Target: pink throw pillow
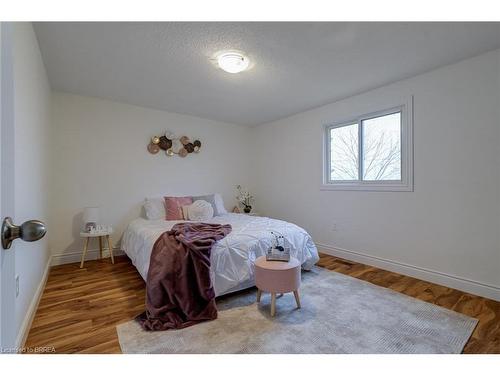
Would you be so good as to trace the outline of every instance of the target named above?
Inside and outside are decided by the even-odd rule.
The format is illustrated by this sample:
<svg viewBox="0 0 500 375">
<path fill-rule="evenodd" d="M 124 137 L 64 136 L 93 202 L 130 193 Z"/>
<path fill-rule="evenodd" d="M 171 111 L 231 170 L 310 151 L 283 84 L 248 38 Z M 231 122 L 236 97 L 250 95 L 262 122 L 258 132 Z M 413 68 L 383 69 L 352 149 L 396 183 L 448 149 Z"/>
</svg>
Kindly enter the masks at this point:
<svg viewBox="0 0 500 375">
<path fill-rule="evenodd" d="M 193 204 L 192 197 L 164 197 L 165 201 L 166 215 L 166 220 L 184 220 L 182 209 L 182 206 Z"/>
</svg>

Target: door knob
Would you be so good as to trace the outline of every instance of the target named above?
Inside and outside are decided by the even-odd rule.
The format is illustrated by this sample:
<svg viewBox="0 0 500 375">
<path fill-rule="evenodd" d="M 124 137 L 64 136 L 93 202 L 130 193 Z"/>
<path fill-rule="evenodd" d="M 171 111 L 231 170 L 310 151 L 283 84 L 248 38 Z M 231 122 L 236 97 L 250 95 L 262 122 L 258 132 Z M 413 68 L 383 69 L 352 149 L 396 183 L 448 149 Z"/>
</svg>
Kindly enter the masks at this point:
<svg viewBox="0 0 500 375">
<path fill-rule="evenodd" d="M 3 249 L 9 249 L 11 246 L 11 244 L 15 239 L 20 238 L 25 241 L 30 242 L 36 241 L 42 238 L 46 233 L 46 227 L 44 223 L 38 220 L 31 220 L 24 222 L 21 226 L 14 225 L 11 217 L 6 217 L 3 221 L 1 231 L 1 240 Z"/>
</svg>

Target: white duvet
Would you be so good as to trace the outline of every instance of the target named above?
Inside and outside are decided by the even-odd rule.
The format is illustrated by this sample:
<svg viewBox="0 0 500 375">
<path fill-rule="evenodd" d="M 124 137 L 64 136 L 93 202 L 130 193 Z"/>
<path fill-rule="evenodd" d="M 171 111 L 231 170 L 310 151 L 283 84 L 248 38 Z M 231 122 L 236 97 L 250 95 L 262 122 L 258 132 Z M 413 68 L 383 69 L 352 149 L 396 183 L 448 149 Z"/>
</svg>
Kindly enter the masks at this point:
<svg viewBox="0 0 500 375">
<path fill-rule="evenodd" d="M 303 269 L 309 270 L 319 259 L 318 253 L 310 235 L 303 229 L 294 224 L 287 222 L 264 217 L 259 217 L 240 214 L 229 213 L 224 215 L 215 217 L 204 222 L 223 224 L 232 224 L 232 233 L 216 243 L 212 250 L 211 257 L 211 276 L 215 292 L 217 296 L 254 286 L 254 270 L 253 265 L 256 258 L 265 254 L 274 239 L 270 231 L 283 235 L 291 249 L 291 255 L 300 261 Z M 122 249 L 129 257 L 145 281 L 146 280 L 149 267 L 150 257 L 153 246 L 159 236 L 180 221 L 150 220 L 140 218 L 131 222 L 124 234 L 122 241 Z"/>
</svg>

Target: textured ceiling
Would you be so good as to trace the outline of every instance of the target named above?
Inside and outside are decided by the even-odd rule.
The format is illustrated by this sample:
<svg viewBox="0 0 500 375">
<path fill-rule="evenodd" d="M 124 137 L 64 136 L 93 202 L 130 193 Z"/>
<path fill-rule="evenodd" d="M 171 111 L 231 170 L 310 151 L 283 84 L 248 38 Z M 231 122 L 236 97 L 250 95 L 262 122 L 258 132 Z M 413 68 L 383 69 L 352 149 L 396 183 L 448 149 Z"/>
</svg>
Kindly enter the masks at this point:
<svg viewBox="0 0 500 375">
<path fill-rule="evenodd" d="M 163 23 L 34 23 L 52 89 L 78 94 L 92 96 L 243 125 L 254 125 L 272 121 L 444 65 L 500 47 L 500 23 L 178 23 L 167 22 Z M 226 73 L 214 66 L 211 58 L 218 50 L 235 49 L 245 51 L 254 64 L 250 70 L 236 75 Z"/>
</svg>

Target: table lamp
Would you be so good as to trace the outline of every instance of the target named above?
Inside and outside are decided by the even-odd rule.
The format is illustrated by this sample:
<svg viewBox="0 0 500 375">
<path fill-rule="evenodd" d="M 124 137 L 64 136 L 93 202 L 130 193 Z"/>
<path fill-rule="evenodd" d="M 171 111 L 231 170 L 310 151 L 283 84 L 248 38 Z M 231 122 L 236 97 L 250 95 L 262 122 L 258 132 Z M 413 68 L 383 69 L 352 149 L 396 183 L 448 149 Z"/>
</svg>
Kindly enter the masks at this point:
<svg viewBox="0 0 500 375">
<path fill-rule="evenodd" d="M 85 232 L 89 232 L 92 227 L 96 228 L 97 224 L 99 221 L 99 207 L 85 207 L 84 209 L 83 216 L 83 220 L 84 228 Z"/>
</svg>

